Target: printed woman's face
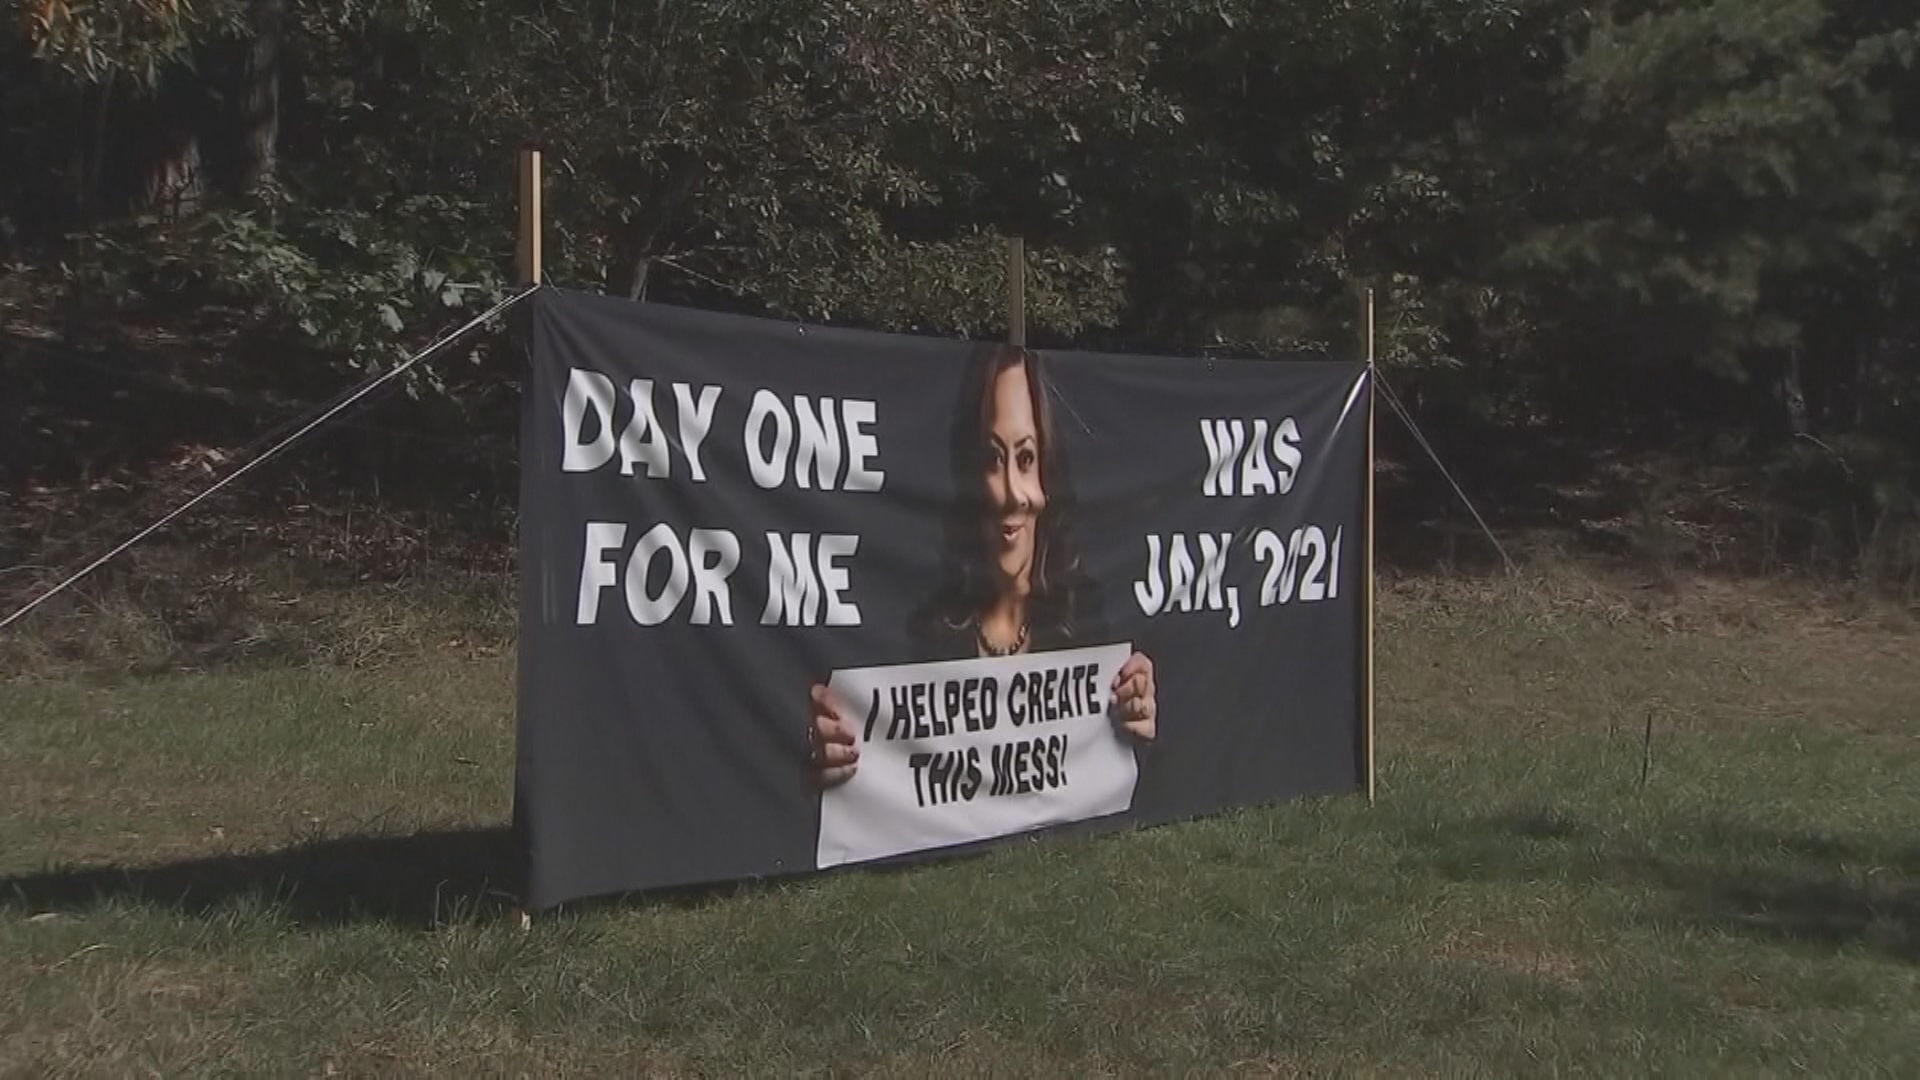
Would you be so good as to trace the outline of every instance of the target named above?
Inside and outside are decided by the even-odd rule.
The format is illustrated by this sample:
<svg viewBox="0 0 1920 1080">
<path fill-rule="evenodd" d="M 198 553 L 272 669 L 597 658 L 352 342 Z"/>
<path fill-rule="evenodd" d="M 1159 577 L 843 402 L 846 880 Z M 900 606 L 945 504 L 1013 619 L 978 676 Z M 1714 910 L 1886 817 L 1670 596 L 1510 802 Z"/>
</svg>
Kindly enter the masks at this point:
<svg viewBox="0 0 1920 1080">
<path fill-rule="evenodd" d="M 986 523 L 988 543 L 1004 580 L 1022 591 L 1029 584 L 1036 546 L 1036 520 L 1047 502 L 1041 479 L 1039 433 L 1030 396 L 1027 369 L 1023 363 L 1000 372 L 993 382 L 988 433 L 986 486 L 991 510 Z"/>
</svg>

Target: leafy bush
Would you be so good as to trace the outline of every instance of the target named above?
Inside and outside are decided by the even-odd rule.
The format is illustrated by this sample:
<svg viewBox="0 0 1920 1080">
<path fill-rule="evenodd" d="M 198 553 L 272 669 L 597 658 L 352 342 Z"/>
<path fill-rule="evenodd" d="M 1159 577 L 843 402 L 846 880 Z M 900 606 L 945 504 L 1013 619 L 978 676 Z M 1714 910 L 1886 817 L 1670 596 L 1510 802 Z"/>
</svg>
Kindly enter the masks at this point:
<svg viewBox="0 0 1920 1080">
<path fill-rule="evenodd" d="M 241 206 L 217 208 L 180 222 L 149 216 L 116 222 L 73 238 L 73 254 L 63 267 L 71 301 L 84 309 L 133 306 L 187 308 L 218 305 L 240 309 L 261 334 L 300 344 L 370 373 L 395 362 L 428 333 L 464 313 L 475 312 L 503 296 L 503 283 L 489 256 L 474 256 L 460 243 L 474 208 L 436 195 L 415 196 L 376 211 L 307 208 L 279 193 Z M 411 228 L 403 233 L 393 226 L 404 220 Z"/>
</svg>

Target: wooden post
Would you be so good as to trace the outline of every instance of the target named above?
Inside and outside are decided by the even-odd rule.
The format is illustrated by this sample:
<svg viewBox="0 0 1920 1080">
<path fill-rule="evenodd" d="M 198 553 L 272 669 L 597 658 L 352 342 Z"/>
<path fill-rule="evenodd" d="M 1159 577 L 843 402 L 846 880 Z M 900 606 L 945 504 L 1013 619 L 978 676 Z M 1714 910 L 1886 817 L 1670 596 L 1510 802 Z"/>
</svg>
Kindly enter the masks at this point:
<svg viewBox="0 0 1920 1080">
<path fill-rule="evenodd" d="M 1374 802 L 1376 777 L 1375 758 L 1375 582 L 1375 399 L 1377 394 L 1374 291 L 1368 287 L 1364 300 L 1364 341 L 1367 370 L 1369 405 L 1366 424 L 1365 521 L 1365 577 L 1363 618 L 1365 687 L 1364 691 L 1365 775 L 1366 796 L 1370 804 Z"/>
<path fill-rule="evenodd" d="M 1008 292 L 1008 343 L 1017 347 L 1024 347 L 1026 342 L 1025 295 L 1025 279 L 1026 263 L 1023 237 L 1013 237 L 1008 242 L 1007 284 Z"/>
<path fill-rule="evenodd" d="M 517 194 L 518 216 L 515 268 L 516 284 L 521 287 L 540 285 L 543 281 L 542 252 L 543 226 L 541 150 L 525 146 L 519 153 L 517 175 Z M 529 932 L 532 927 L 532 912 L 522 904 L 516 908 L 516 925 L 521 932 Z"/>
<path fill-rule="evenodd" d="M 515 267 L 516 283 L 521 286 L 538 285 L 543 282 L 542 261 L 542 206 L 541 151 L 531 147 L 520 150 L 518 166 L 518 208 L 519 212 Z"/>
</svg>

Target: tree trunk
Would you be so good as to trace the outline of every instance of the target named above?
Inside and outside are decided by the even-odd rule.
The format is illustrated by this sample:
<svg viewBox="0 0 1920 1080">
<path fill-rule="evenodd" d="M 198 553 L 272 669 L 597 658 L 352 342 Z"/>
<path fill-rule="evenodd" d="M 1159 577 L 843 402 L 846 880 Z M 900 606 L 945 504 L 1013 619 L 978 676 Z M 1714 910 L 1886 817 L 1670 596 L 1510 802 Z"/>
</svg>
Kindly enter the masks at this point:
<svg viewBox="0 0 1920 1080">
<path fill-rule="evenodd" d="M 104 163 L 108 154 L 115 84 L 113 74 L 110 70 L 97 86 L 80 96 L 80 110 L 87 123 L 76 126 L 74 144 L 75 184 L 75 218 L 82 227 L 89 227 L 98 220 L 102 195 L 102 182 Z M 93 107 L 90 116 L 85 115 L 89 104 Z"/>
<path fill-rule="evenodd" d="M 223 118 L 224 162 L 217 182 L 224 194 L 237 195 L 249 194 L 274 177 L 279 139 L 282 66 L 286 19 L 285 0 L 251 0 L 248 17 L 249 38 L 237 45 L 238 53 L 229 97 L 233 104 Z"/>
<path fill-rule="evenodd" d="M 133 214 L 155 214 L 168 221 L 190 218 L 202 208 L 205 192 L 205 173 L 201 139 L 206 97 L 198 78 L 183 70 L 167 76 L 155 98 L 121 118 L 122 138 L 118 140 L 121 157 L 114 184 L 117 207 Z"/>
<path fill-rule="evenodd" d="M 634 300 L 642 300 L 661 237 L 672 222 L 680 207 L 693 193 L 705 164 L 704 157 L 683 148 L 671 154 L 661 181 L 653 187 L 643 212 L 624 222 L 615 231 L 615 248 L 605 281 L 607 292 Z"/>
<path fill-rule="evenodd" d="M 1788 350 L 1785 365 L 1780 384 L 1780 391 L 1791 433 L 1796 436 L 1804 436 L 1810 434 L 1809 412 L 1802 378 L 1800 348 L 1795 346 Z"/>
<path fill-rule="evenodd" d="M 626 293 L 628 299 L 638 301 L 644 299 L 647 281 L 650 274 L 652 258 L 639 258 L 635 264 L 633 274 Z"/>
<path fill-rule="evenodd" d="M 210 196 L 242 197 L 272 178 L 278 155 L 282 61 L 287 15 L 286 0 L 250 0 L 245 36 L 201 49 L 194 63 L 167 71 L 154 95 L 144 101 L 121 94 L 116 101 L 112 127 L 118 136 L 105 138 L 107 164 L 101 187 L 112 194 L 100 211 L 156 214 L 164 220 L 184 220 L 204 210 Z"/>
</svg>

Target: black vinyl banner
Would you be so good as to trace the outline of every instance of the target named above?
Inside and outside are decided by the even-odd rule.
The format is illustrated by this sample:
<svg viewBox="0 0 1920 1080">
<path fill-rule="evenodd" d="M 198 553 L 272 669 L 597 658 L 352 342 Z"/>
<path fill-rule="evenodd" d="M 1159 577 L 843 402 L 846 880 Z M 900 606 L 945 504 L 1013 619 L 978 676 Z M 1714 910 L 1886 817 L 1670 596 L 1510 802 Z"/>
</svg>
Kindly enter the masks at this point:
<svg viewBox="0 0 1920 1080">
<path fill-rule="evenodd" d="M 1364 364 L 1302 359 L 1254 362 L 1058 352 L 797 325 L 542 289 L 526 322 L 532 360 L 522 431 L 522 615 L 516 816 L 528 854 L 527 904 L 536 909 L 587 896 L 950 853 L 1045 829 L 1157 823 L 1296 796 L 1353 791 L 1363 782 L 1364 483 L 1369 382 Z"/>
</svg>

